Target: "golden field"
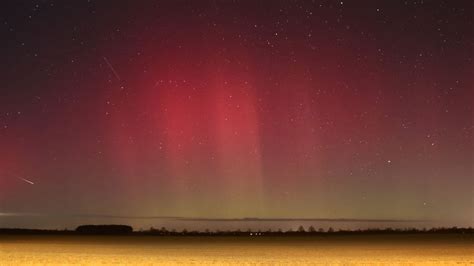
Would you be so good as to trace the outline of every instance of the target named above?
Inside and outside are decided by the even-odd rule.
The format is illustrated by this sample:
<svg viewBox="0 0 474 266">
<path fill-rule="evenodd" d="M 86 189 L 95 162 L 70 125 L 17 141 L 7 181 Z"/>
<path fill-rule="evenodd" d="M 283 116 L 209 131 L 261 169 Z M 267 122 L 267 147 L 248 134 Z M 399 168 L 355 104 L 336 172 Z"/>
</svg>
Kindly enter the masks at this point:
<svg viewBox="0 0 474 266">
<path fill-rule="evenodd" d="M 415 265 L 474 265 L 474 243 L 472 235 L 377 235 L 375 236 L 353 236 L 305 237 L 172 237 L 128 236 L 0 236 L 0 265 L 105 265 L 109 264 L 122 265 L 277 265 L 388 265 L 392 264 Z"/>
</svg>

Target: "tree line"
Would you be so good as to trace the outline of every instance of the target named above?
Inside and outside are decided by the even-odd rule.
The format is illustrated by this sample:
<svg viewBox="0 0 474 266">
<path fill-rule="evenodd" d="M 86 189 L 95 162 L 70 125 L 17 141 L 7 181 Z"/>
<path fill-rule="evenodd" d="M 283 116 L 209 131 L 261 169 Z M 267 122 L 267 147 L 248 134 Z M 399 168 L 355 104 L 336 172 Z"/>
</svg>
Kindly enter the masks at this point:
<svg viewBox="0 0 474 266">
<path fill-rule="evenodd" d="M 443 227 L 426 229 L 406 228 L 401 229 L 397 228 L 379 228 L 354 230 L 336 229 L 329 227 L 328 229 L 318 228 L 312 226 L 306 227 L 300 226 L 295 230 L 281 230 L 283 229 L 274 230 L 270 229 L 266 230 L 211 230 L 207 229 L 202 231 L 193 230 L 189 231 L 185 229 L 181 230 L 169 229 L 162 227 L 158 229 L 152 227 L 147 230 L 142 230 L 134 231 L 132 227 L 128 225 L 82 225 L 73 230 L 66 229 L 62 230 L 19 229 L 11 228 L 0 229 L 0 234 L 17 234 L 32 235 L 36 234 L 57 235 L 142 235 L 165 236 L 303 236 L 346 235 L 390 234 L 474 234 L 474 229 L 470 227 L 466 228 L 451 227 L 447 228 Z"/>
</svg>

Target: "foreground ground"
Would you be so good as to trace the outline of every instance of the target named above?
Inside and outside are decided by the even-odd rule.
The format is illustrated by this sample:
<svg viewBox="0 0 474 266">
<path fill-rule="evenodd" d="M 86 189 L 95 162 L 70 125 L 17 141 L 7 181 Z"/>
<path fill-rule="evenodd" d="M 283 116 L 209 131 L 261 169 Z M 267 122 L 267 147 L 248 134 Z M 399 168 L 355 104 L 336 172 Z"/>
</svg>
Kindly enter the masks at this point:
<svg viewBox="0 0 474 266">
<path fill-rule="evenodd" d="M 134 265 L 139 264 L 156 265 L 193 264 L 197 265 L 208 264 L 220 265 L 237 264 L 241 265 L 284 264 L 298 265 L 313 264 L 370 264 L 374 265 L 387 264 L 441 264 L 474 265 L 474 241 L 472 235 L 390 235 L 358 236 L 300 237 L 184 237 L 116 236 L 101 237 L 93 236 L 6 236 L 0 235 L 0 265 L 12 265 L 33 264 L 52 265 L 77 264 L 84 265 L 107 264 L 121 264 Z"/>
</svg>

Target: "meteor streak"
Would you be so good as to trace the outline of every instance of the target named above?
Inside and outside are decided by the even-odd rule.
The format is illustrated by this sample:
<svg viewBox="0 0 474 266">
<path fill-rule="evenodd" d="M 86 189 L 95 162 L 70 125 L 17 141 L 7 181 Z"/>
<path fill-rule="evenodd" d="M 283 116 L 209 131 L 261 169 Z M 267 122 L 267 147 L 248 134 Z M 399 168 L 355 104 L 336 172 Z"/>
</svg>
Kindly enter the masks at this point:
<svg viewBox="0 0 474 266">
<path fill-rule="evenodd" d="M 23 181 L 32 185 L 36 184 L 35 183 L 29 180 L 19 177 L 18 179 L 22 180 Z"/>
<path fill-rule="evenodd" d="M 104 56 L 103 58 L 106 63 L 113 73 L 119 82 L 121 79 L 120 77 L 112 65 L 106 57 Z"/>
</svg>

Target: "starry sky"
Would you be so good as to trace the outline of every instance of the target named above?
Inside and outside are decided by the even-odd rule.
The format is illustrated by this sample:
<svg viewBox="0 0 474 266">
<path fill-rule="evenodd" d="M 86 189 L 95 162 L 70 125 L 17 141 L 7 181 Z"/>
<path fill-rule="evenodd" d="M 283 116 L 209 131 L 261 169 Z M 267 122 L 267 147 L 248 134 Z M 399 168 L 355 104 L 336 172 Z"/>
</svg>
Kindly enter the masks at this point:
<svg viewBox="0 0 474 266">
<path fill-rule="evenodd" d="M 473 225 L 473 42 L 473 5 L 471 1 L 294 1 L 241 1 L 237 0 L 187 1 L 18 0 L 2 2 L 0 10 L 0 211 L 0 219 L 29 214 L 67 217 L 73 215 L 172 216 L 207 218 L 323 218 L 436 220 L 458 225 Z M 33 226 L 36 220 L 30 219 L 21 226 Z"/>
</svg>

